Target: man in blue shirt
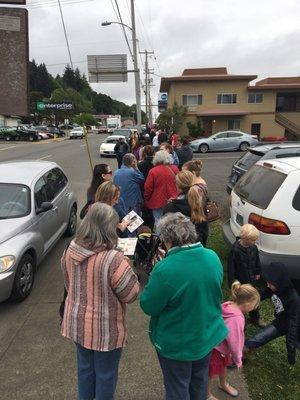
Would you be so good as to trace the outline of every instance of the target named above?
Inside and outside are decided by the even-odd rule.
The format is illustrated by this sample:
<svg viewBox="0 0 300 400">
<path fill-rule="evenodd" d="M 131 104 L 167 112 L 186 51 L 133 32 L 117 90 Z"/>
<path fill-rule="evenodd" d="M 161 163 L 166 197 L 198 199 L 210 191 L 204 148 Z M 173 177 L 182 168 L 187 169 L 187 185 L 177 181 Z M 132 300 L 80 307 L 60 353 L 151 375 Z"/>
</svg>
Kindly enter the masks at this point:
<svg viewBox="0 0 300 400">
<path fill-rule="evenodd" d="M 126 153 L 123 158 L 123 162 L 121 168 L 116 171 L 114 175 L 113 182 L 120 187 L 121 191 L 120 196 L 125 205 L 126 211 L 127 213 L 133 210 L 140 215 L 141 213 L 141 208 L 143 201 L 141 186 L 144 182 L 144 177 L 142 173 L 138 170 L 137 165 L 137 160 L 135 156 L 130 153 Z"/>
</svg>

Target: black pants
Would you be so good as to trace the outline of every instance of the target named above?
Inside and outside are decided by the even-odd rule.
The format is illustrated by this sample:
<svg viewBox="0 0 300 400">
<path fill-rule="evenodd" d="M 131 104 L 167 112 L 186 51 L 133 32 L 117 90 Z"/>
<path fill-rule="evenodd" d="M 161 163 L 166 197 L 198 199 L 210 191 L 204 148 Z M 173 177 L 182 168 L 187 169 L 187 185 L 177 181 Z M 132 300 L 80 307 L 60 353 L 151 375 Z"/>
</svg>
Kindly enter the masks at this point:
<svg viewBox="0 0 300 400">
<path fill-rule="evenodd" d="M 118 169 L 120 169 L 122 164 L 123 154 L 116 154 L 117 161 L 118 165 Z"/>
<path fill-rule="evenodd" d="M 260 347 L 273 340 L 279 337 L 284 335 L 284 333 L 280 332 L 273 324 L 269 324 L 258 332 L 252 337 L 245 342 L 245 346 L 250 349 L 254 349 Z"/>
</svg>

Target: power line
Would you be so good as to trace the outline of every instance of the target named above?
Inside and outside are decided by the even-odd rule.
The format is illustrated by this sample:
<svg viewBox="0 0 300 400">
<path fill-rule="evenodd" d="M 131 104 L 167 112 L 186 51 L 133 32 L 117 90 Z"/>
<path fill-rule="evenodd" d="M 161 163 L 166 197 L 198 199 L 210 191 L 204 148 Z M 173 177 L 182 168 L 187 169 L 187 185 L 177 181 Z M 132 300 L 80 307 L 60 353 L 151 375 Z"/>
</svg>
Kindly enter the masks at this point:
<svg viewBox="0 0 300 400">
<path fill-rule="evenodd" d="M 74 70 L 73 65 L 70 49 L 68 39 L 66 28 L 63 15 L 61 6 L 60 1 L 61 0 L 57 0 L 58 2 L 61 17 L 64 33 L 66 42 L 69 56 L 71 66 L 72 70 Z"/>
<path fill-rule="evenodd" d="M 56 0 L 53 0 L 56 2 L 38 2 L 30 4 L 29 4 L 25 7 L 31 10 L 47 7 L 57 7 L 57 5 Z M 95 1 L 96 0 L 65 0 L 67 1 L 62 1 L 62 4 L 66 6 L 75 4 L 84 3 Z"/>
</svg>

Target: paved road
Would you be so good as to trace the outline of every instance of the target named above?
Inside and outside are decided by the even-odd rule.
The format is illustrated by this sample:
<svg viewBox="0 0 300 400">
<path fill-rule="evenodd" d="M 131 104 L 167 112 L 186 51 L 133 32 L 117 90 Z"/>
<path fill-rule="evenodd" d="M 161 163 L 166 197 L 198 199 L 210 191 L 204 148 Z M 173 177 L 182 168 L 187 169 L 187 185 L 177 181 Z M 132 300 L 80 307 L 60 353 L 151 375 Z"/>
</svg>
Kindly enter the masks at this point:
<svg viewBox="0 0 300 400">
<path fill-rule="evenodd" d="M 70 342 L 62 338 L 59 333 L 58 306 L 62 296 L 63 286 L 59 260 L 67 240 L 63 238 L 42 263 L 38 269 L 34 288 L 29 298 L 19 305 L 8 302 L 0 304 L 0 400 L 7 400 L 72 400 L 76 399 L 76 381 L 74 347 Z M 148 319 L 140 312 L 137 304 L 128 306 L 128 320 L 129 342 L 121 362 L 117 399 L 122 400 L 146 400 L 163 399 L 162 382 L 160 372 L 155 355 L 149 343 L 147 332 Z M 66 141 L 57 142 L 19 143 L 0 143 L 0 162 L 21 159 L 43 159 L 56 162 L 61 165 L 71 180 L 73 188 L 82 207 L 85 201 L 86 191 L 91 175 L 85 144 L 82 140 Z M 203 175 L 207 179 L 212 197 L 226 205 L 227 197 L 224 189 L 227 175 L 234 160 L 239 157 L 240 153 L 217 153 L 203 155 L 204 164 Z M 91 135 L 89 137 L 93 163 L 106 162 L 115 170 L 117 166 L 115 159 L 106 158 L 99 160 L 98 149 L 100 142 L 105 136 Z"/>
</svg>

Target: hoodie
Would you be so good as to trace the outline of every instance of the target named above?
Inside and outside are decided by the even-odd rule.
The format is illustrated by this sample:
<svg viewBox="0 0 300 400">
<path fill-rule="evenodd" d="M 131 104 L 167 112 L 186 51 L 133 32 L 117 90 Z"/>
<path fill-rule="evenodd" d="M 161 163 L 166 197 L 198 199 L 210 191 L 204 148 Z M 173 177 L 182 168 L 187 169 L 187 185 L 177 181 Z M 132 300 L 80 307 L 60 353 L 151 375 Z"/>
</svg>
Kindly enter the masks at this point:
<svg viewBox="0 0 300 400">
<path fill-rule="evenodd" d="M 261 299 L 271 298 L 271 300 L 274 306 L 274 316 L 275 318 L 271 324 L 274 325 L 281 335 L 286 335 L 286 344 L 288 357 L 288 361 L 291 365 L 295 363 L 295 359 L 297 344 L 300 340 L 300 298 L 290 279 L 285 265 L 279 262 L 274 262 L 264 269 L 263 276 L 264 280 L 274 285 L 278 289 L 274 292 L 269 288 L 261 294 Z"/>
<path fill-rule="evenodd" d="M 244 333 L 245 323 L 245 319 L 244 315 L 241 310 L 237 307 L 233 303 L 229 301 L 222 304 L 222 316 L 226 326 L 229 331 L 228 335 L 224 341 L 219 345 L 215 348 L 223 355 L 230 356 L 234 364 L 238 367 L 242 366 L 242 360 L 243 350 L 245 338 Z"/>
<path fill-rule="evenodd" d="M 176 199 L 172 199 L 166 206 L 163 211 L 163 214 L 180 212 L 181 213 L 186 216 L 190 218 L 191 214 L 191 211 L 186 195 L 180 195 Z M 208 235 L 208 223 L 209 222 L 205 221 L 201 223 L 195 223 L 195 226 L 198 237 L 197 239 L 205 246 L 206 246 L 206 242 Z"/>
<path fill-rule="evenodd" d="M 176 150 L 179 161 L 179 165 L 180 167 L 185 163 L 192 160 L 193 158 L 193 151 L 190 145 L 186 144 L 188 145 L 184 145 L 180 148 Z"/>
<path fill-rule="evenodd" d="M 81 244 L 72 241 L 68 248 L 64 253 L 61 261 L 65 286 L 67 293 L 61 330 L 63 336 L 70 339 L 88 349 L 99 351 L 108 351 L 125 346 L 126 340 L 125 313 L 126 308 L 125 304 L 134 301 L 139 292 L 139 284 L 136 276 L 123 253 L 114 249 L 110 250 L 103 247 L 90 249 Z"/>
</svg>

